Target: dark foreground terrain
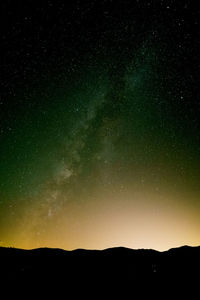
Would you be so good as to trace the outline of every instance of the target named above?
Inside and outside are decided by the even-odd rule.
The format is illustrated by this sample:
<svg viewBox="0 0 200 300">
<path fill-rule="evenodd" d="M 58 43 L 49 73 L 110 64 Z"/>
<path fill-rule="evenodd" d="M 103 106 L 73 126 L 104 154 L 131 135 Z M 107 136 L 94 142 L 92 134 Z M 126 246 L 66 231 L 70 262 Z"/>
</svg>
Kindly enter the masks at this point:
<svg viewBox="0 0 200 300">
<path fill-rule="evenodd" d="M 10 289 L 15 286 L 19 288 L 31 287 L 33 290 L 39 285 L 46 287 L 48 294 L 53 287 L 59 290 L 72 291 L 79 293 L 88 290 L 95 290 L 96 295 L 94 299 L 98 298 L 98 294 L 107 288 L 116 292 L 118 289 L 126 291 L 133 291 L 142 286 L 142 289 L 151 289 L 151 292 L 162 288 L 162 295 L 168 292 L 171 286 L 175 287 L 181 291 L 190 284 L 192 290 L 200 284 L 200 247 L 191 247 L 185 246 L 164 252 L 160 252 L 152 250 L 134 250 L 120 247 L 103 250 L 84 250 L 80 249 L 72 251 L 66 251 L 59 249 L 53 249 L 45 248 L 30 250 L 24 250 L 12 248 L 0 248 L 1 281 L 1 285 L 9 284 Z"/>
</svg>

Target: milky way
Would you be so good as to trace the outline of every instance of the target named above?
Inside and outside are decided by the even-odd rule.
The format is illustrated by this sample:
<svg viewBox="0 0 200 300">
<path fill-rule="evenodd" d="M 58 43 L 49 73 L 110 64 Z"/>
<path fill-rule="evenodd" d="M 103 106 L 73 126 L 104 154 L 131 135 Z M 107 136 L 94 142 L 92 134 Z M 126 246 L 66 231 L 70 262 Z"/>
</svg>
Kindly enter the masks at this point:
<svg viewBox="0 0 200 300">
<path fill-rule="evenodd" d="M 196 48 L 199 41 L 194 30 L 199 12 L 187 2 L 181 6 L 172 1 L 165 5 L 161 0 L 155 6 L 152 1 L 139 1 L 116 4 L 108 1 L 101 5 L 91 1 L 81 5 L 77 0 L 72 4 L 55 4 L 49 1 L 46 7 L 38 7 L 33 1 L 30 9 L 23 3 L 20 15 L 10 3 L 4 6 L 5 13 L 13 17 L 3 33 L 3 44 L 7 60 L 1 65 L 5 69 L 1 104 L 2 110 L 1 147 L 0 238 L 2 245 L 29 248 L 45 246 L 69 249 L 80 248 L 103 248 L 122 245 L 133 248 L 146 248 L 164 249 L 184 244 L 199 245 L 200 212 L 199 167 L 199 109 L 197 71 L 199 59 Z M 13 34 L 14 46 L 9 32 Z M 96 24 L 94 18 L 100 18 Z"/>
</svg>

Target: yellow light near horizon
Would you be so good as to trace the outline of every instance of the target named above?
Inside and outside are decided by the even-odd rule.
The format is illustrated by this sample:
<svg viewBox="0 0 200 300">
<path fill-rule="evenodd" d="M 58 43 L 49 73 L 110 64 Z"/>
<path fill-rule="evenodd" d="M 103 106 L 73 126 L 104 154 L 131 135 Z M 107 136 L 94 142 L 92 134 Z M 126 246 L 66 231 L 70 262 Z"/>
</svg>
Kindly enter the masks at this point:
<svg viewBox="0 0 200 300">
<path fill-rule="evenodd" d="M 10 233 L 11 246 L 29 249 L 40 247 L 47 247 L 62 248 L 68 250 L 79 248 L 94 249 L 105 249 L 105 248 L 122 246 L 135 249 L 142 248 L 151 248 L 162 251 L 183 245 L 196 245 L 200 244 L 199 230 L 200 226 L 200 221 L 197 210 L 196 212 L 192 206 L 184 205 L 184 199 L 176 200 L 170 195 L 147 195 L 142 194 L 134 196 L 128 195 L 122 199 L 118 194 L 108 201 L 102 200 L 100 194 L 97 202 L 88 201 L 81 206 L 74 204 L 68 205 L 55 216 L 48 219 L 39 217 L 42 215 L 37 215 L 37 207 L 32 208 L 32 215 L 23 219 L 15 233 Z M 9 247 L 9 237 L 7 241 Z M 35 208 L 35 215 L 33 212 Z"/>
</svg>

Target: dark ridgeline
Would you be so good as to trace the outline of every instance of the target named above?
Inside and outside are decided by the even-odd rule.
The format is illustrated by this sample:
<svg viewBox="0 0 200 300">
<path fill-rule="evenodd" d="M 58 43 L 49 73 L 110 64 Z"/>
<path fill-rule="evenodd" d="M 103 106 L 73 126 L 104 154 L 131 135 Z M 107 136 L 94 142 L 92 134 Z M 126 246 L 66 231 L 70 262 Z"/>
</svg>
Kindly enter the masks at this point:
<svg viewBox="0 0 200 300">
<path fill-rule="evenodd" d="M 190 283 L 195 287 L 195 282 L 198 282 L 200 275 L 200 247 L 193 247 L 185 246 L 163 252 L 159 252 L 154 250 L 135 250 L 121 247 L 102 250 L 89 250 L 79 249 L 72 251 L 66 251 L 59 249 L 55 249 L 43 248 L 31 250 L 24 250 L 12 248 L 0 248 L 1 285 L 7 284 L 11 287 L 15 285 L 22 289 L 29 287 L 29 290 L 34 290 L 39 286 L 46 288 L 47 294 L 53 288 L 59 291 L 64 290 L 75 293 L 94 290 L 96 294 L 95 299 L 98 293 L 108 290 L 115 293 L 119 290 L 126 292 L 137 289 L 142 292 L 153 293 L 162 287 L 164 295 L 166 294 L 171 286 L 181 291 Z"/>
</svg>

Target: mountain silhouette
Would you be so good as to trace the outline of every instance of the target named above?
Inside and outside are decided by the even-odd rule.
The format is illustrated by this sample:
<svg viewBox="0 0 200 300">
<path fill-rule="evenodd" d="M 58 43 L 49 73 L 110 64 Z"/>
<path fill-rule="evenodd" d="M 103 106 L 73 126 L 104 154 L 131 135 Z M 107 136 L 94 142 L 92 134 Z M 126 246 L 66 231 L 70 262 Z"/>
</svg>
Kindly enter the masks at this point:
<svg viewBox="0 0 200 300">
<path fill-rule="evenodd" d="M 42 248 L 30 250 L 26 250 L 13 248 L 0 248 L 0 260 L 1 284 L 6 284 L 25 287 L 30 286 L 46 286 L 48 292 L 53 287 L 59 290 L 64 288 L 68 291 L 78 292 L 85 290 L 95 289 L 97 293 L 107 289 L 115 291 L 119 289 L 126 291 L 135 290 L 140 286 L 144 290 L 148 288 L 154 291 L 162 286 L 166 288 L 165 294 L 169 290 L 169 286 L 177 287 L 179 286 L 182 291 L 186 284 L 193 283 L 199 278 L 200 272 L 200 247 L 195 247 L 183 246 L 183 247 L 171 249 L 167 251 L 161 252 L 149 249 L 142 249 L 136 250 L 120 247 L 101 250 L 91 250 L 79 249 L 71 251 L 67 251 L 60 249 Z"/>
</svg>

